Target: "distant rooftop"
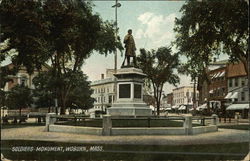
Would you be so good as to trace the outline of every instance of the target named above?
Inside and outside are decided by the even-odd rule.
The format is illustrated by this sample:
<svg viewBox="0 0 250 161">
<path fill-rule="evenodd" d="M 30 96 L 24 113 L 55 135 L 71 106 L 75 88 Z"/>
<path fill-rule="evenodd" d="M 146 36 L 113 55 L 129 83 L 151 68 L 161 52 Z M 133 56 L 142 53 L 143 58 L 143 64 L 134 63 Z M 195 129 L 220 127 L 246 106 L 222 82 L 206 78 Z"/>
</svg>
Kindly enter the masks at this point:
<svg viewBox="0 0 250 161">
<path fill-rule="evenodd" d="M 182 87 L 178 87 L 174 89 L 173 90 L 173 91 L 176 90 L 183 88 L 193 88 L 193 86 L 180 86 Z"/>
<path fill-rule="evenodd" d="M 109 78 L 107 78 L 99 80 L 98 80 L 91 82 L 91 86 L 99 85 L 104 84 L 113 83 L 115 80 L 115 78 L 113 77 Z"/>
<path fill-rule="evenodd" d="M 234 63 L 234 64 L 232 63 L 228 65 L 228 72 L 227 74 L 229 74 L 226 76 L 231 77 L 236 77 L 243 76 L 247 76 L 247 75 L 246 71 L 242 62 L 238 62 L 240 63 Z"/>
<path fill-rule="evenodd" d="M 229 61 L 227 58 L 226 60 L 222 60 L 209 63 L 211 64 L 209 65 L 226 65 Z"/>
</svg>

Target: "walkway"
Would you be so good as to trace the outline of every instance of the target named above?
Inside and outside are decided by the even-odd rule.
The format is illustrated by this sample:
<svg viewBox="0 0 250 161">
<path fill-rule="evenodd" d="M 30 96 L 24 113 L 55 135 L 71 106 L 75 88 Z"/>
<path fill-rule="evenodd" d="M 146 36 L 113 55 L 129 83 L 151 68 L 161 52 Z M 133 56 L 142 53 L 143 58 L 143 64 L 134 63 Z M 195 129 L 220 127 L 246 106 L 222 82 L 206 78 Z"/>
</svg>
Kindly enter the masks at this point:
<svg viewBox="0 0 250 161">
<path fill-rule="evenodd" d="M 241 130 L 221 129 L 217 132 L 188 136 L 96 136 L 92 135 L 72 134 L 68 133 L 48 132 L 44 132 L 44 127 L 38 126 L 31 127 L 18 128 L 4 129 L 1 130 L 1 140 L 35 140 L 50 141 L 61 142 L 80 143 L 103 144 L 129 144 L 152 145 L 179 145 L 202 144 L 228 143 L 249 142 L 249 131 L 245 130 Z"/>
</svg>

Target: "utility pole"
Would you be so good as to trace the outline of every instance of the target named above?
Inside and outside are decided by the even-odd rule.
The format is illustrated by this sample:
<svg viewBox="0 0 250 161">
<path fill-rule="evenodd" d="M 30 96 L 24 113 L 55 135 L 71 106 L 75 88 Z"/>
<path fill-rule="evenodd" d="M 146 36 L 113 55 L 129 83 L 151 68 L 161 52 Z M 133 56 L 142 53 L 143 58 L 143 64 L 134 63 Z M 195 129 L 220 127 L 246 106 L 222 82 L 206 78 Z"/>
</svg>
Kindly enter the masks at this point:
<svg viewBox="0 0 250 161">
<path fill-rule="evenodd" d="M 118 26 L 117 13 L 117 8 L 121 6 L 121 4 L 117 2 L 119 1 L 117 0 L 115 1 L 115 5 L 111 6 L 114 8 L 115 6 L 115 40 L 117 43 L 118 39 L 118 32 L 117 34 L 118 30 Z M 117 49 L 115 49 L 114 56 L 114 68 L 116 74 L 117 71 Z"/>
<path fill-rule="evenodd" d="M 115 41 L 117 41 L 117 27 L 118 29 L 117 25 L 118 27 L 117 16 L 117 4 L 118 0 L 116 0 L 115 15 Z M 114 66 L 115 64 L 114 70 L 115 68 L 115 74 L 117 71 L 117 49 L 115 49 L 114 60 L 115 58 L 115 63 Z"/>
<path fill-rule="evenodd" d="M 117 12 L 117 8 L 122 6 L 120 5 L 122 4 L 118 3 L 118 0 L 116 0 L 115 3 L 116 4 L 111 7 L 114 8 L 115 6 L 115 40 L 117 43 L 118 39 L 118 27 Z M 117 50 L 115 47 L 114 58 L 114 73 L 117 73 Z M 117 96 L 117 81 L 115 77 L 114 84 L 114 89 L 115 95 L 115 99 L 118 99 L 116 98 Z"/>
</svg>

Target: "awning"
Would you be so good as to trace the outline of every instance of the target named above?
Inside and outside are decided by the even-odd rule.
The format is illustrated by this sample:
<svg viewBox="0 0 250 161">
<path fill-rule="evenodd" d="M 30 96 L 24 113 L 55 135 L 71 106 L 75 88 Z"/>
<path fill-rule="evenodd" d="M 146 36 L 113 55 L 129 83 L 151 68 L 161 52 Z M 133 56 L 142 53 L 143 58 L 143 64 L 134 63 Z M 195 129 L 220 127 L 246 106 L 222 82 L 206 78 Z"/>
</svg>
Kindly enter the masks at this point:
<svg viewBox="0 0 250 161">
<path fill-rule="evenodd" d="M 249 109 L 249 104 L 232 104 L 228 106 L 226 110 L 238 110 Z"/>
<path fill-rule="evenodd" d="M 168 111 L 170 111 L 173 110 L 169 107 L 165 109 Z"/>
<path fill-rule="evenodd" d="M 178 106 L 172 106 L 173 109 L 178 109 L 180 107 Z"/>
<path fill-rule="evenodd" d="M 238 92 L 234 92 L 232 96 L 229 98 L 233 99 L 238 98 Z"/>
<path fill-rule="evenodd" d="M 231 97 L 233 93 L 231 92 L 229 92 L 225 97 L 224 99 L 231 99 Z"/>
<path fill-rule="evenodd" d="M 224 71 L 218 76 L 221 77 L 225 76 L 225 71 Z"/>
<path fill-rule="evenodd" d="M 218 73 L 214 74 L 211 78 L 212 79 L 214 79 L 217 74 Z"/>
<path fill-rule="evenodd" d="M 210 90 L 209 93 L 213 93 L 213 90 Z"/>
<path fill-rule="evenodd" d="M 186 106 L 182 105 L 181 104 L 180 108 L 177 109 L 179 110 L 186 110 Z"/>
<path fill-rule="evenodd" d="M 197 107 L 197 108 L 195 109 L 200 111 L 204 109 L 207 109 L 207 103 L 203 104 L 202 105 Z"/>
<path fill-rule="evenodd" d="M 217 73 L 218 74 L 214 77 L 217 78 L 220 76 L 221 72 Z"/>
</svg>

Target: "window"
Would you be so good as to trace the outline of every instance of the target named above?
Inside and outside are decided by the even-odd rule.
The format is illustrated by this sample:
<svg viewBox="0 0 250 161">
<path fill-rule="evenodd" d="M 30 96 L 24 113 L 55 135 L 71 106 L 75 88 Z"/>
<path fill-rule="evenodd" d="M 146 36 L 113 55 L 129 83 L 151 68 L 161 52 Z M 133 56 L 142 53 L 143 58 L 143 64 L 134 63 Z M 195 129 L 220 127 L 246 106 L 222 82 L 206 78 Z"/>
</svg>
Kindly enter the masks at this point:
<svg viewBox="0 0 250 161">
<path fill-rule="evenodd" d="M 22 86 L 26 86 L 27 84 L 27 79 L 24 75 L 22 78 L 21 76 L 20 83 Z"/>
<path fill-rule="evenodd" d="M 229 79 L 229 87 L 232 87 L 232 79 Z"/>
<path fill-rule="evenodd" d="M 111 103 L 112 103 L 112 96 L 110 94 L 108 102 Z"/>
<path fill-rule="evenodd" d="M 239 86 L 238 85 L 238 78 L 235 78 L 235 87 Z"/>
<path fill-rule="evenodd" d="M 243 78 L 242 77 L 241 86 L 245 86 L 245 79 Z"/>
<path fill-rule="evenodd" d="M 241 101 L 245 101 L 245 92 L 241 92 Z"/>
<path fill-rule="evenodd" d="M 189 97 L 189 92 L 186 92 L 186 97 Z"/>
</svg>

